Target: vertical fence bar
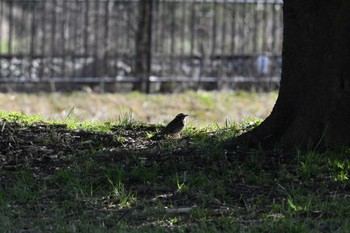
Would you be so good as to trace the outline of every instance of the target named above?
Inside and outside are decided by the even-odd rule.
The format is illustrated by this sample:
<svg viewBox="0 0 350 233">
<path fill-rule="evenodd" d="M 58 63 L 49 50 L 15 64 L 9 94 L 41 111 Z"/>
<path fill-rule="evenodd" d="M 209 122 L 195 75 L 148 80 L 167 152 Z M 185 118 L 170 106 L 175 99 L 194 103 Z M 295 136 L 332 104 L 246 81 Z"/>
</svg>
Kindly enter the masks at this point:
<svg viewBox="0 0 350 233">
<path fill-rule="evenodd" d="M 57 4 L 56 0 L 52 0 L 52 25 L 51 34 L 52 32 L 51 39 L 51 55 L 50 73 L 50 77 L 54 77 L 55 75 L 55 65 L 56 47 L 56 10 Z"/>
<path fill-rule="evenodd" d="M 120 21 L 116 20 L 114 22 L 115 24 L 113 28 L 114 28 L 114 34 L 112 35 L 114 38 L 113 54 L 114 68 L 117 76 L 119 73 L 118 69 L 118 65 L 119 55 L 117 49 L 119 46 L 120 41 L 119 38 L 119 32 L 120 26 L 118 22 Z M 119 2 L 113 2 L 115 10 L 116 11 L 118 11 L 119 7 Z M 119 14 L 116 14 L 114 11 L 114 16 Z"/>
<path fill-rule="evenodd" d="M 225 53 L 226 49 L 226 29 L 227 11 L 227 0 L 224 0 L 224 2 L 222 6 L 223 13 L 222 18 L 222 25 L 221 34 L 222 32 L 221 41 L 221 59 L 219 71 L 219 76 L 222 76 L 224 72 L 223 71 L 224 67 L 223 63 L 227 61 L 226 58 L 227 57 Z"/>
<path fill-rule="evenodd" d="M 212 44 L 211 55 L 212 59 L 211 60 L 211 65 L 214 58 L 215 60 L 216 46 L 217 28 L 217 19 L 218 15 L 217 10 L 217 2 L 218 1 L 214 0 L 213 5 L 213 15 L 212 32 Z"/>
<path fill-rule="evenodd" d="M 239 55 L 243 54 L 243 49 L 242 36 L 242 34 L 244 38 L 244 31 L 243 26 L 245 22 L 244 21 L 244 11 L 243 13 L 245 6 L 245 1 L 241 3 L 239 3 L 237 4 L 238 10 L 238 15 L 237 19 L 239 20 L 238 23 L 238 28 L 237 32 L 239 36 L 237 38 L 237 51 L 239 54 Z"/>
<path fill-rule="evenodd" d="M 13 30 L 13 3 L 11 0 L 9 3 L 10 10 L 9 11 L 9 28 L 8 45 L 8 51 L 7 51 L 10 58 L 8 60 L 8 77 L 11 78 L 12 74 L 12 68 L 11 70 L 12 60 L 12 44 L 13 36 L 12 38 Z"/>
<path fill-rule="evenodd" d="M 259 18 L 259 8 L 258 4 L 254 4 L 253 8 L 254 14 L 254 22 L 255 26 L 253 34 L 253 53 L 256 54 L 258 53 L 259 41 L 260 35 L 259 35 L 260 30 L 259 23 L 260 23 Z"/>
<path fill-rule="evenodd" d="M 159 40 L 158 42 L 159 26 L 159 13 L 158 15 L 159 7 L 159 2 L 160 1 L 156 0 L 153 8 L 153 19 L 154 17 L 153 26 L 153 34 L 155 35 L 152 42 L 153 52 L 154 56 L 158 56 L 158 46 Z"/>
<path fill-rule="evenodd" d="M 4 13 L 3 7 L 4 9 L 4 1 L 0 1 L 0 54 L 1 56 L 3 52 L 2 49 L 2 45 L 4 44 L 2 32 L 3 30 L 3 19 L 4 15 L 3 11 Z M 0 79 L 4 78 L 3 77 L 3 72 L 0 71 Z M 2 69 L 2 65 L 3 63 L 1 60 L 0 69 Z"/>
<path fill-rule="evenodd" d="M 41 44 L 42 42 L 41 49 L 41 63 L 39 71 L 39 79 L 42 79 L 44 75 L 45 60 L 45 56 L 46 38 L 46 2 L 47 4 L 46 0 L 42 0 L 42 18 L 41 16 L 42 24 L 42 37 Z"/>
<path fill-rule="evenodd" d="M 181 44 L 180 48 L 181 52 L 181 56 L 183 59 L 184 53 L 185 36 L 186 16 L 186 2 L 187 4 L 186 0 L 183 0 L 181 3 L 182 6 L 181 11 L 181 36 L 180 34 L 181 40 Z"/>
<path fill-rule="evenodd" d="M 174 55 L 175 49 L 176 38 L 175 37 L 175 29 L 176 31 L 175 24 L 175 17 L 176 17 L 175 13 L 176 7 L 176 3 L 173 2 L 168 4 L 170 4 L 170 15 L 171 19 L 170 30 L 170 38 L 171 36 L 170 48 L 171 54 Z"/>
<path fill-rule="evenodd" d="M 2 53 L 3 37 L 2 33 L 3 29 L 3 19 L 4 15 L 3 11 L 4 5 L 4 1 L 1 0 L 0 3 L 0 56 Z M 0 78 L 2 78 L 1 75 L 1 71 L 0 74 Z M 0 66 L 1 68 L 1 64 Z"/>
<path fill-rule="evenodd" d="M 127 41 L 129 36 L 128 32 L 127 28 L 128 30 L 127 24 L 128 26 L 127 18 L 128 14 L 127 9 L 129 2 L 126 3 L 122 2 L 121 1 L 121 6 L 122 6 L 118 15 L 117 16 L 117 17 L 123 19 L 121 20 L 120 21 L 120 38 L 121 36 L 119 51 L 121 60 L 125 59 L 125 54 L 127 50 L 126 47 L 127 49 L 126 43 L 128 43 L 128 41 Z"/>
<path fill-rule="evenodd" d="M 30 44 L 30 48 L 28 62 L 28 77 L 31 78 L 32 78 L 33 71 L 33 67 L 35 48 L 36 27 L 35 23 L 36 13 L 35 3 L 34 0 L 33 0 L 30 2 L 31 6 L 29 9 L 31 9 L 32 13 L 31 22 L 31 27 Z"/>
<path fill-rule="evenodd" d="M 18 44 L 16 54 L 21 55 L 21 60 L 19 68 L 20 69 L 19 76 L 20 77 L 26 77 L 27 73 L 26 74 L 27 69 L 25 61 L 27 60 L 24 60 L 29 57 L 29 49 L 27 55 L 25 59 L 25 51 L 27 50 L 27 45 L 25 40 L 20 40 Z M 28 31 L 27 24 L 30 21 L 26 18 L 27 16 L 26 11 L 27 3 L 25 6 L 24 4 L 19 8 L 20 10 L 20 18 L 21 22 L 26 22 L 25 24 L 21 24 L 19 27 L 19 34 L 18 32 L 19 37 L 24 38 L 29 36 L 26 33 L 27 29 Z"/>
<path fill-rule="evenodd" d="M 176 41 L 175 32 L 176 28 L 175 27 L 175 23 L 176 11 L 175 13 L 176 7 L 176 3 L 172 2 L 174 3 L 169 3 L 171 4 L 170 6 L 171 14 L 170 12 L 171 18 L 170 32 L 171 36 L 170 53 L 171 51 L 170 58 L 171 63 L 170 66 L 170 72 L 173 76 L 177 63 L 174 64 L 174 60 L 176 56 L 175 53 L 175 45 Z"/>
<path fill-rule="evenodd" d="M 193 70 L 194 62 L 194 55 L 195 31 L 196 12 L 195 10 L 195 0 L 192 1 L 191 14 L 190 32 L 190 56 L 191 72 L 193 77 L 193 73 L 194 69 Z"/>
<path fill-rule="evenodd" d="M 231 16 L 232 20 L 231 27 L 231 46 L 230 51 L 231 49 L 231 55 L 233 56 L 235 53 L 235 45 L 236 29 L 236 14 L 237 6 L 236 8 L 235 4 L 231 4 L 232 6 L 232 11 Z"/>
<path fill-rule="evenodd" d="M 278 37 L 279 39 L 280 44 L 279 42 L 280 49 L 278 50 L 282 51 L 282 40 L 283 36 L 282 33 L 283 35 L 283 30 L 280 30 L 281 36 Z M 282 22 L 279 24 L 283 24 L 283 16 L 281 8 L 282 8 L 281 6 L 279 7 L 280 11 L 279 9 L 280 20 L 277 22 Z"/>
<path fill-rule="evenodd" d="M 274 53 L 275 53 L 276 50 L 275 49 L 276 37 L 275 39 L 276 27 L 276 22 L 277 24 L 276 19 L 276 5 L 274 2 L 272 5 L 272 32 L 270 36 L 272 36 L 271 47 L 271 52 Z"/>
<path fill-rule="evenodd" d="M 149 94 L 150 92 L 150 84 L 151 84 L 150 80 L 150 76 L 152 68 L 152 32 L 153 14 L 153 0 L 151 0 L 149 5 L 148 24 L 148 37 L 149 47 L 148 51 L 149 51 L 147 55 L 148 55 L 147 62 L 148 60 L 147 67 L 147 76 L 146 89 L 146 93 Z"/>
<path fill-rule="evenodd" d="M 93 77 L 98 77 L 96 76 L 100 73 L 99 72 L 98 68 L 100 63 L 99 58 L 98 52 L 99 38 L 99 16 L 100 6 L 99 1 L 95 1 L 95 12 L 94 16 L 95 16 L 94 26 L 94 30 L 92 30 L 93 35 L 95 44 L 94 42 L 93 63 Z"/>
<path fill-rule="evenodd" d="M 67 8 L 67 0 L 63 0 L 62 9 L 63 12 L 65 12 L 61 14 L 61 35 L 62 44 L 61 55 L 61 73 L 62 77 L 65 77 L 66 75 L 66 39 L 67 39 L 65 31 L 66 30 L 66 26 Z"/>
<path fill-rule="evenodd" d="M 109 74 L 108 64 L 109 54 L 109 16 L 109 8 L 110 0 L 106 0 L 108 1 L 104 2 L 105 6 L 104 10 L 105 12 L 104 25 L 105 29 L 104 34 L 104 59 L 103 57 L 104 63 L 103 62 L 104 67 L 103 74 L 106 76 L 110 75 Z"/>
<path fill-rule="evenodd" d="M 245 0 L 243 3 L 242 11 L 241 13 L 242 19 L 242 23 L 241 27 L 242 31 L 240 32 L 242 32 L 240 36 L 241 36 L 241 54 L 244 54 L 246 50 L 246 46 L 248 39 L 247 35 L 246 34 L 246 24 L 247 18 L 246 20 L 247 4 L 247 0 Z M 244 38 L 246 39 L 243 39 Z"/>
<path fill-rule="evenodd" d="M 262 53 L 266 53 L 267 46 L 266 44 L 268 40 L 267 30 L 268 20 L 268 16 L 267 11 L 268 5 L 267 0 L 263 3 L 262 2 L 263 6 L 262 27 L 263 28 L 262 33 L 262 46 L 261 51 Z"/>
<path fill-rule="evenodd" d="M 275 48 L 276 49 L 279 51 L 281 51 L 282 50 L 281 45 L 282 45 L 280 37 L 281 38 L 282 38 L 281 34 L 281 30 L 282 29 L 278 30 L 276 28 L 274 36 L 275 40 Z M 275 9 L 274 9 L 276 12 L 276 19 L 278 19 L 279 20 L 275 20 L 275 23 L 279 22 L 283 22 L 283 17 L 281 7 L 280 5 L 275 5 Z M 277 6 L 278 12 L 276 9 Z M 276 48 L 277 47 L 278 45 L 278 48 Z"/>
<path fill-rule="evenodd" d="M 160 10 L 161 24 L 161 29 L 162 27 L 160 38 L 161 49 L 160 52 L 162 57 L 163 55 L 163 60 L 162 58 L 160 59 L 161 67 L 161 72 L 165 71 L 164 70 L 164 67 L 167 60 L 166 57 L 166 49 L 167 51 L 166 42 L 166 28 L 167 20 L 165 19 L 166 13 L 166 2 L 164 1 L 160 1 L 162 2 Z"/>
<path fill-rule="evenodd" d="M 187 4 L 186 0 L 183 0 L 181 3 L 181 21 L 180 25 L 181 29 L 180 36 L 181 37 L 180 40 L 181 41 L 180 48 L 180 58 L 181 58 L 180 62 L 180 66 L 183 66 L 183 64 L 185 61 L 185 37 L 186 21 L 186 4 Z"/>
<path fill-rule="evenodd" d="M 81 2 L 76 0 L 74 2 L 74 4 L 71 2 L 70 1 L 73 10 L 71 16 L 72 21 L 73 19 L 72 38 L 72 44 L 73 46 L 71 50 L 72 74 L 71 72 L 72 77 L 76 77 L 76 61 L 79 56 L 80 49 L 78 41 L 78 28 L 80 16 L 79 18 L 78 16 L 80 11 L 81 13 Z M 80 63 L 79 59 L 78 58 L 78 63 Z M 78 57 L 77 55 L 78 53 Z"/>
<path fill-rule="evenodd" d="M 7 52 L 10 56 L 12 53 L 12 42 L 13 38 L 12 40 L 13 26 L 13 1 L 10 1 L 9 4 L 9 29 L 8 34 L 9 32 L 8 39 L 8 47 Z"/>
<path fill-rule="evenodd" d="M 132 29 L 131 18 L 131 9 L 133 8 L 132 4 L 134 3 L 130 2 L 128 5 L 126 12 L 125 10 L 125 14 L 127 25 L 126 29 L 127 31 L 127 37 L 125 37 L 126 45 L 126 51 L 129 52 L 131 51 L 131 45 L 130 47 L 131 40 L 128 39 L 131 38 L 132 38 L 131 33 Z M 145 0 L 140 0 L 143 1 Z"/>
<path fill-rule="evenodd" d="M 90 75 L 85 71 L 87 70 L 89 54 L 88 49 L 89 44 L 88 46 L 89 32 L 89 7 L 90 1 L 88 0 L 86 0 L 85 3 L 86 4 L 85 9 L 85 13 L 84 38 L 84 53 L 83 51 L 84 57 L 83 75 L 83 76 Z"/>
</svg>

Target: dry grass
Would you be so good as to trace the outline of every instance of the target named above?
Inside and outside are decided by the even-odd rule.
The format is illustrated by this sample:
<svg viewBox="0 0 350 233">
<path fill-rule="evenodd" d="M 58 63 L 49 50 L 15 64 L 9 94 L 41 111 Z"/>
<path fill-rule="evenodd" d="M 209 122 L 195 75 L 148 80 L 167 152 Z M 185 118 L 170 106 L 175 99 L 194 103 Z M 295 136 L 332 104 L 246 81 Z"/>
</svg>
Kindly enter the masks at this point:
<svg viewBox="0 0 350 233">
<path fill-rule="evenodd" d="M 263 93 L 226 91 L 220 92 L 206 92 L 202 91 L 196 92 L 189 91 L 184 93 L 167 95 L 158 94 L 146 95 L 137 92 L 127 93 L 107 93 L 103 94 L 95 93 L 76 92 L 72 93 L 39 93 L 35 94 L 15 93 L 0 94 L 1 111 L 16 111 L 28 114 L 39 114 L 48 119 L 62 120 L 68 116 L 77 118 L 78 120 L 109 121 L 117 120 L 127 114 L 132 113 L 134 120 L 153 123 L 161 123 L 169 121 L 173 116 L 180 112 L 186 113 L 190 115 L 189 121 L 194 125 L 201 125 L 215 123 L 222 125 L 225 121 L 234 122 L 241 122 L 249 118 L 264 118 L 270 113 L 277 96 L 277 92 Z M 73 113 L 69 113 L 73 108 Z"/>
</svg>

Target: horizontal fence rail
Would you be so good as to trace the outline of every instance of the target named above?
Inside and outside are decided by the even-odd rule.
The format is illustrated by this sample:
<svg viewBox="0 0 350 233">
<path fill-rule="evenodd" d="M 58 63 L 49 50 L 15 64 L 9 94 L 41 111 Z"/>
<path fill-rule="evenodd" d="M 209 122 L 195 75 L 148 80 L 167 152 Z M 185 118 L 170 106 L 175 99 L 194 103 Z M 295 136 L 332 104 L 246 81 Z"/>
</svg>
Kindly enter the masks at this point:
<svg viewBox="0 0 350 233">
<path fill-rule="evenodd" d="M 127 1 L 115 0 L 0 0 L 0 82 L 6 83 L 17 82 L 123 82 L 138 83 L 144 78 L 137 68 L 137 59 L 143 56 L 138 49 L 141 43 L 138 37 L 141 27 L 140 1 L 132 0 Z M 149 62 L 150 67 L 147 77 L 149 82 L 227 83 L 244 82 L 279 82 L 281 66 L 282 34 L 283 29 L 282 16 L 282 1 L 276 0 L 218 0 L 214 1 L 184 0 L 152 0 L 150 33 L 151 43 L 147 45 L 150 52 Z"/>
</svg>

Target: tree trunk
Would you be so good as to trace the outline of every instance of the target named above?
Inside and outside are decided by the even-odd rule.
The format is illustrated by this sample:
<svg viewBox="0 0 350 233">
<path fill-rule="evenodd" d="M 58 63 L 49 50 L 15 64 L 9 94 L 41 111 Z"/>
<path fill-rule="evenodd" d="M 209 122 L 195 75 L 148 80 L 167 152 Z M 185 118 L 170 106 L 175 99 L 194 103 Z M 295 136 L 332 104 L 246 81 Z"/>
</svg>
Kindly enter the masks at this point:
<svg viewBox="0 0 350 233">
<path fill-rule="evenodd" d="M 253 130 L 242 135 L 235 141 L 226 143 L 226 147 L 230 149 L 238 144 L 246 143 L 247 146 L 258 146 L 269 147 L 277 145 L 288 148 L 293 147 L 298 147 L 302 148 L 319 146 L 350 145 L 350 8 L 350 0 L 322 1 L 317 0 L 301 1 L 285 0 L 283 9 L 284 15 L 284 38 L 282 55 L 283 59 L 281 83 L 278 99 L 269 117 Z"/>
<path fill-rule="evenodd" d="M 139 16 L 138 25 L 135 44 L 136 49 L 135 68 L 135 75 L 140 78 L 140 82 L 135 83 L 133 90 L 137 90 L 149 93 L 150 91 L 150 87 L 149 78 L 151 70 L 151 43 L 152 43 L 151 39 L 152 13 L 152 0 L 143 0 L 139 2 Z"/>
</svg>

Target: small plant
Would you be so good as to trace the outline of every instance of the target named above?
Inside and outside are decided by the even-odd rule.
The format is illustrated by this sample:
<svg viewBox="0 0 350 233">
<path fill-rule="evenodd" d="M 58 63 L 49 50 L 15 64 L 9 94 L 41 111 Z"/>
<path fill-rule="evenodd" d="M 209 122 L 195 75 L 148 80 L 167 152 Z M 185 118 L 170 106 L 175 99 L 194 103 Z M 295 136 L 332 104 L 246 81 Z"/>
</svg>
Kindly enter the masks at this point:
<svg viewBox="0 0 350 233">
<path fill-rule="evenodd" d="M 127 142 L 127 138 L 123 136 L 117 135 L 114 140 L 118 142 L 123 143 Z"/>
<path fill-rule="evenodd" d="M 73 119 L 74 117 L 74 112 L 75 106 L 73 106 L 70 110 L 66 116 L 64 120 L 65 121 L 69 119 Z"/>
<path fill-rule="evenodd" d="M 107 180 L 110 185 L 115 200 L 120 208 L 128 208 L 135 204 L 137 200 L 136 195 L 131 192 L 128 192 L 125 187 L 123 182 L 124 178 L 124 173 L 122 169 L 117 168 L 117 169 L 110 171 L 108 175 L 107 176 Z"/>
<path fill-rule="evenodd" d="M 125 112 L 120 115 L 118 119 L 118 123 L 121 125 L 126 126 L 132 126 L 135 121 L 133 118 L 133 112 L 130 110 L 129 112 Z"/>
<path fill-rule="evenodd" d="M 123 183 L 119 182 L 116 184 L 115 184 L 110 180 L 108 180 L 112 188 L 112 190 L 114 197 L 117 202 L 119 207 L 122 208 L 129 208 L 136 203 L 136 199 L 137 201 L 135 194 L 132 193 L 127 191 L 125 188 Z"/>
<path fill-rule="evenodd" d="M 316 154 L 316 152 L 312 151 L 310 151 L 305 154 L 303 154 L 299 151 L 298 150 L 296 158 L 299 160 L 300 166 L 299 172 L 300 170 L 300 176 L 306 179 L 310 178 L 321 172 L 319 171 L 323 168 L 319 166 L 320 160 L 320 154 Z"/>
<path fill-rule="evenodd" d="M 303 207 L 299 205 L 295 204 L 291 198 L 292 197 L 288 197 L 287 200 L 289 206 L 292 210 L 296 212 L 305 211 L 305 207 Z"/>
<path fill-rule="evenodd" d="M 349 180 L 350 168 L 350 164 L 349 160 L 342 161 L 338 160 L 334 160 L 332 166 L 333 166 L 335 171 L 333 172 L 333 176 L 335 181 L 343 181 L 341 182 L 347 181 Z"/>
<path fill-rule="evenodd" d="M 184 178 L 183 181 L 180 181 L 181 178 L 180 177 L 177 173 L 176 176 L 176 181 L 177 191 L 180 192 L 185 193 L 189 191 L 189 188 L 186 181 L 187 178 Z"/>
</svg>

